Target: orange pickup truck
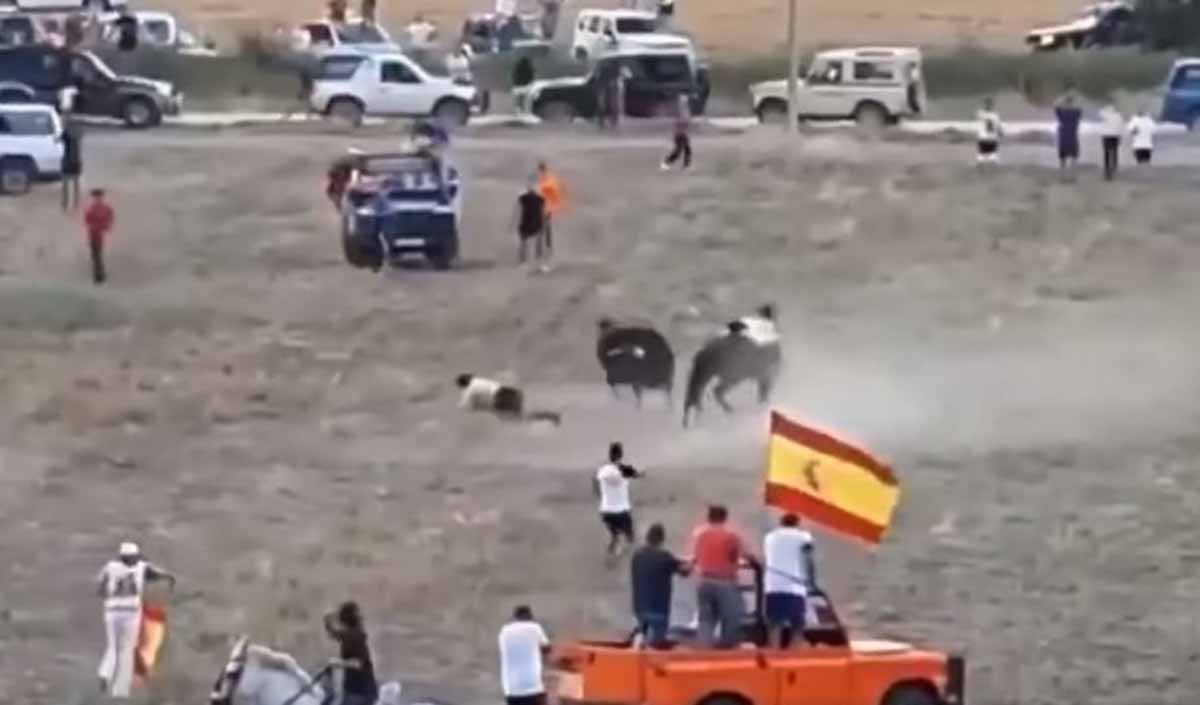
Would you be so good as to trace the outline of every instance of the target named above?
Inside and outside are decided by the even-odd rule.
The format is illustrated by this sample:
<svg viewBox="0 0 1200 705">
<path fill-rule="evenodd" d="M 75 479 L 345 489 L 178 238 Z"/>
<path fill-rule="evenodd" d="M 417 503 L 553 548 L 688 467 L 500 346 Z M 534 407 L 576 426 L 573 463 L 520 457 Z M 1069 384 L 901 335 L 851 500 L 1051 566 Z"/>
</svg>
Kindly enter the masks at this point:
<svg viewBox="0 0 1200 705">
<path fill-rule="evenodd" d="M 558 680 L 557 693 L 561 702 L 594 705 L 965 705 L 964 660 L 960 656 L 918 649 L 900 642 L 849 639 L 829 600 L 822 594 L 812 595 L 816 616 L 805 633 L 805 642 L 786 650 L 763 648 L 762 574 L 754 570 L 754 583 L 745 590 L 754 594 L 753 609 L 744 631 L 746 640 L 742 648 L 721 651 L 689 646 L 682 639 L 659 651 L 636 648 L 632 638 L 623 642 L 580 641 L 558 647 L 552 663 Z"/>
</svg>

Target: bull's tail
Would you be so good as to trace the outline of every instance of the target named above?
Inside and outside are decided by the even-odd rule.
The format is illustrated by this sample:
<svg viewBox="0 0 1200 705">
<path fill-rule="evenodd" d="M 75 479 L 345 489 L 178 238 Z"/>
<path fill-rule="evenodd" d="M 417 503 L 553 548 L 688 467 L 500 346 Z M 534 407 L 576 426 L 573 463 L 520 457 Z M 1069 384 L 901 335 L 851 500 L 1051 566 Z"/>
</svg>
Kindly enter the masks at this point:
<svg viewBox="0 0 1200 705">
<path fill-rule="evenodd" d="M 692 410 L 698 412 L 702 410 L 702 399 L 705 390 L 714 373 L 709 347 L 705 347 L 698 352 L 693 359 L 692 365 L 688 376 L 687 383 L 682 423 L 684 428 L 688 427 Z"/>
</svg>

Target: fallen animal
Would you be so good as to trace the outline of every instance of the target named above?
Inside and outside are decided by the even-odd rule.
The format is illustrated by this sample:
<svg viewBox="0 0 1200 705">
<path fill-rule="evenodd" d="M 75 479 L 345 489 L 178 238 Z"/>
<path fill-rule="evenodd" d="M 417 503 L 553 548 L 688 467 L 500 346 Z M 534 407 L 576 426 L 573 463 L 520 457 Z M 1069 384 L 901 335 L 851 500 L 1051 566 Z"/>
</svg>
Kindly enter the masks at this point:
<svg viewBox="0 0 1200 705">
<path fill-rule="evenodd" d="M 606 318 L 598 323 L 597 357 L 606 374 L 606 382 L 616 396 L 618 386 L 630 386 L 640 407 L 643 391 L 658 389 L 664 391 L 669 403 L 672 395 L 675 366 L 674 354 L 667 340 L 662 334 L 650 327 L 633 325 L 620 325 Z"/>
<path fill-rule="evenodd" d="M 779 342 L 761 345 L 745 335 L 746 325 L 738 320 L 729 325 L 727 333 L 708 342 L 694 357 L 688 378 L 682 426 L 688 427 L 693 408 L 698 414 L 703 409 L 702 398 L 712 380 L 718 380 L 712 394 L 720 406 L 728 413 L 734 411 L 724 396 L 734 387 L 743 382 L 752 380 L 757 382 L 760 403 L 767 402 L 781 366 L 781 351 Z"/>
</svg>

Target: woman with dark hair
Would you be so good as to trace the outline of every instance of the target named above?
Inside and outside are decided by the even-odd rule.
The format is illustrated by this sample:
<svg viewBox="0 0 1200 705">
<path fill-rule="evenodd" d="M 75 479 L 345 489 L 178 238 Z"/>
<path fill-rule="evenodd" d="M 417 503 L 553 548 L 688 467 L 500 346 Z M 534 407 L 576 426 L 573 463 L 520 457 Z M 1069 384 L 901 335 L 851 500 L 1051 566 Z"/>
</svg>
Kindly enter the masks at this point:
<svg viewBox="0 0 1200 705">
<path fill-rule="evenodd" d="M 368 640 L 362 618 L 357 604 L 351 601 L 343 603 L 335 614 L 326 615 L 324 621 L 327 632 L 340 646 L 340 658 L 334 663 L 342 668 L 344 673 L 341 692 L 341 705 L 374 705 L 378 694 L 378 690 L 369 649 Z"/>
</svg>

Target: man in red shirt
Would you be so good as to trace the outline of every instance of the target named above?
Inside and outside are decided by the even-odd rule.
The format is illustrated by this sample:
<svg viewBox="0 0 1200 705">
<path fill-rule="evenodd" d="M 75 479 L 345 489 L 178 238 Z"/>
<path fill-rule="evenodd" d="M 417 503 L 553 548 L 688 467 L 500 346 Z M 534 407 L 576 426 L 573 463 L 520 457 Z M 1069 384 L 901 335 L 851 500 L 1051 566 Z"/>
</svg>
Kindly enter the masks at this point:
<svg viewBox="0 0 1200 705">
<path fill-rule="evenodd" d="M 693 533 L 693 570 L 699 581 L 697 587 L 697 605 L 699 621 L 699 638 L 705 646 L 723 649 L 735 648 L 741 643 L 745 609 L 738 581 L 738 572 L 742 560 L 758 566 L 758 559 L 749 551 L 739 535 L 727 526 L 727 508 L 715 504 L 708 509 L 708 521 Z"/>
<path fill-rule="evenodd" d="M 106 239 L 112 228 L 115 221 L 115 214 L 112 208 L 105 200 L 105 193 L 103 189 L 95 189 L 91 191 L 92 200 L 85 213 L 84 217 L 92 263 L 94 284 L 100 285 L 106 281 L 106 273 L 103 257 L 103 250 Z"/>
</svg>

